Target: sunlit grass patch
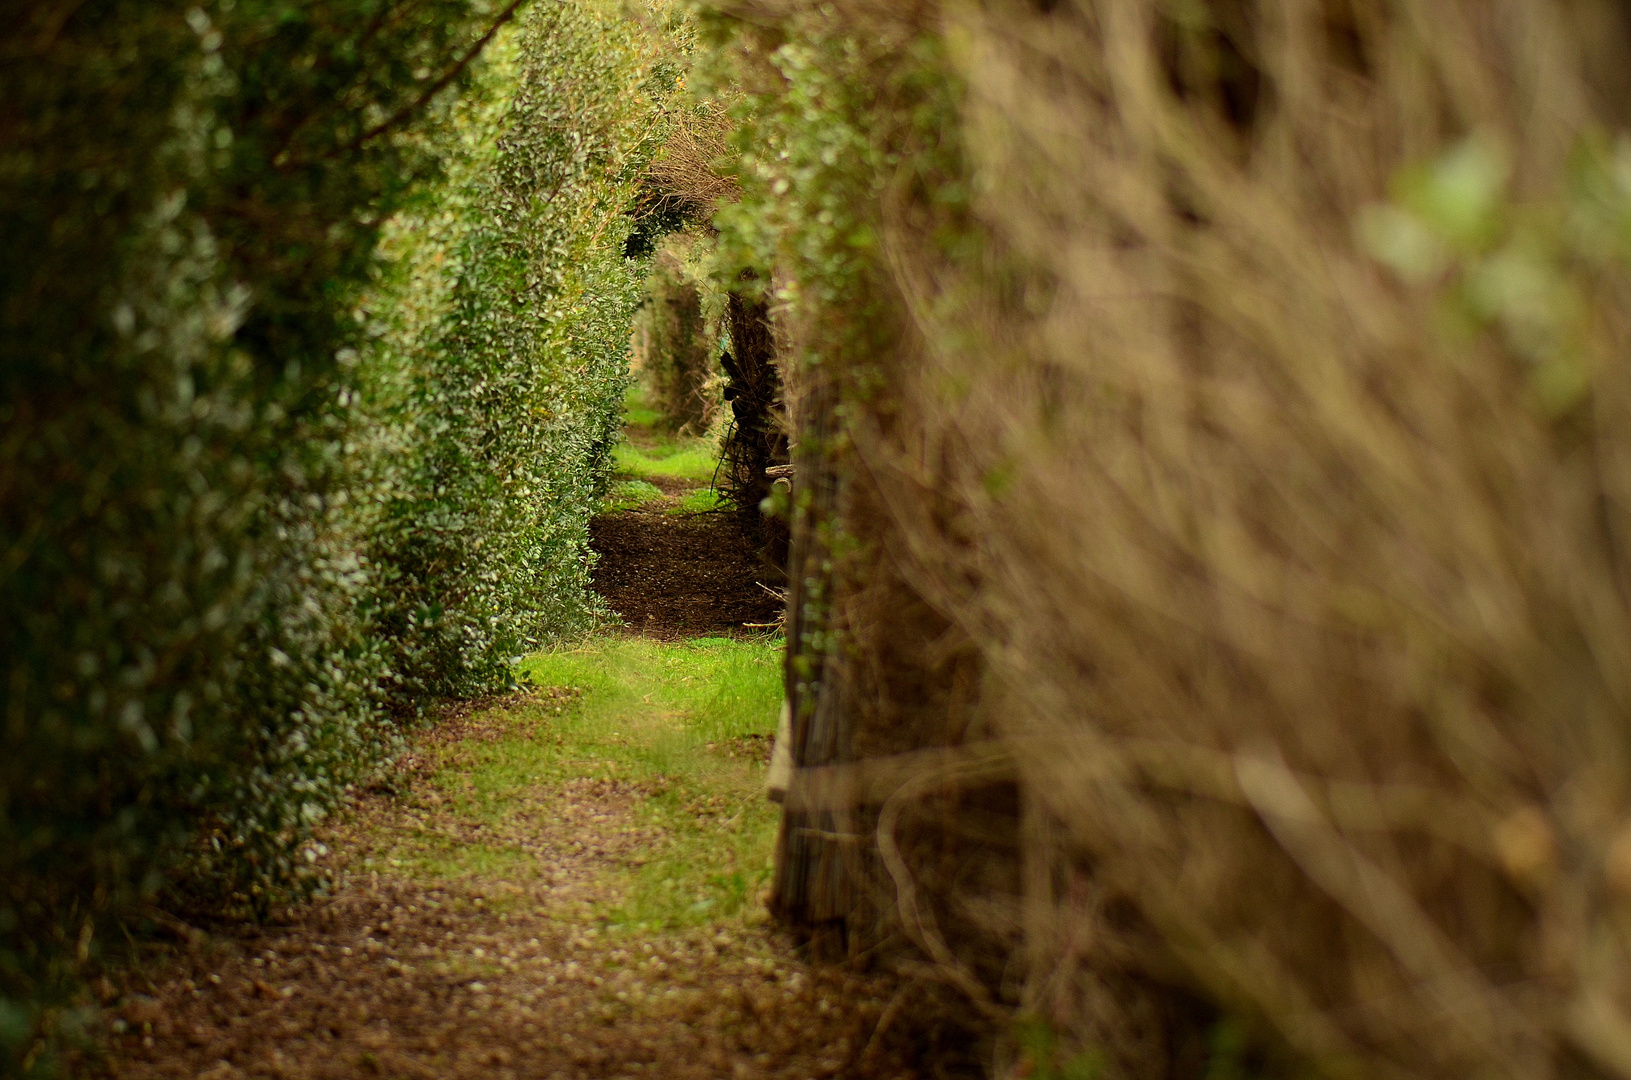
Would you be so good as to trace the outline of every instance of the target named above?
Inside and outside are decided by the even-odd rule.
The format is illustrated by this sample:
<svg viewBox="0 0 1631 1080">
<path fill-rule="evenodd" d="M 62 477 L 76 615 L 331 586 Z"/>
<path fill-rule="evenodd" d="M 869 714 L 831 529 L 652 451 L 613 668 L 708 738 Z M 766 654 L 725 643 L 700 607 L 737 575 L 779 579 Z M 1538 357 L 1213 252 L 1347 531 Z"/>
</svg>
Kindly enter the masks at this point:
<svg viewBox="0 0 1631 1080">
<path fill-rule="evenodd" d="M 710 512 L 728 508 L 730 504 L 711 488 L 700 488 L 686 495 L 679 504 L 667 511 L 671 514 L 682 515 Z"/>
<path fill-rule="evenodd" d="M 650 775 L 702 775 L 718 763 L 706 745 L 732 736 L 773 733 L 781 701 L 780 641 L 772 638 L 700 638 L 680 645 L 635 638 L 608 637 L 531 656 L 520 664 L 518 676 L 537 686 L 581 689 L 582 694 L 552 728 L 563 742 L 562 751 L 575 754 L 587 752 Z"/>
<path fill-rule="evenodd" d="M 562 839 L 576 838 L 576 821 L 593 831 L 589 818 L 572 816 L 584 785 L 606 780 L 628 818 L 615 828 L 640 856 L 606 870 L 587 906 L 561 915 L 629 929 L 663 929 L 758 917 L 757 901 L 769 875 L 778 811 L 763 795 L 764 763 L 756 754 L 735 752 L 744 741 L 759 747 L 774 732 L 781 704 L 781 643 L 778 639 L 710 637 L 677 644 L 628 637 L 602 637 L 528 657 L 518 667 L 518 678 L 541 689 L 534 697 L 517 696 L 472 719 L 480 734 L 435 749 L 436 767 L 403 806 L 406 817 L 381 844 L 365 869 L 381 873 L 504 883 L 539 879 Z M 543 692 L 568 687 L 573 694 Z M 601 813 L 592 805 L 579 814 Z"/>
<path fill-rule="evenodd" d="M 671 928 L 749 917 L 758 913 L 758 898 L 770 879 L 778 810 L 757 792 L 754 798 L 711 804 L 706 801 L 684 804 L 671 800 L 648 808 L 669 827 L 669 840 L 661 854 L 633 874 L 626 901 L 606 914 L 611 922 L 628 927 L 652 929 Z M 700 806 L 706 813 L 693 817 Z"/>
<path fill-rule="evenodd" d="M 598 761 L 594 771 L 635 780 L 663 780 L 637 809 L 642 824 L 660 827 L 666 836 L 642 867 L 629 873 L 625 901 L 602 912 L 607 921 L 626 926 L 673 927 L 741 917 L 751 910 L 768 877 L 775 834 L 776 808 L 763 797 L 763 763 L 726 757 L 719 749 L 728 738 L 773 735 L 781 703 L 780 641 L 769 639 L 702 638 L 678 645 L 640 639 L 607 638 L 530 657 L 521 666 L 522 677 L 543 686 L 568 686 L 583 690 L 560 729 L 566 751 Z"/>
<path fill-rule="evenodd" d="M 417 838 L 396 849 L 399 853 L 386 862 L 395 869 L 409 872 L 420 878 L 459 878 L 483 876 L 511 876 L 525 869 L 530 856 L 514 847 L 479 843 L 458 843 Z"/>
<path fill-rule="evenodd" d="M 643 380 L 636 380 L 626 389 L 624 403 L 624 419 L 626 426 L 642 428 L 655 428 L 662 420 L 662 414 L 649 404 L 649 396 Z"/>
<path fill-rule="evenodd" d="M 720 456 L 717 440 L 707 436 L 681 436 L 658 431 L 663 416 L 649 405 L 648 389 L 638 380 L 625 394 L 624 417 L 632 441 L 625 441 L 614 447 L 614 460 L 619 473 L 638 480 L 656 476 L 706 482 L 713 476 Z"/>
<path fill-rule="evenodd" d="M 613 484 L 609 492 L 602 499 L 597 509 L 601 513 L 609 513 L 637 508 L 648 503 L 659 501 L 665 497 L 663 492 L 649 481 L 639 480 L 624 480 Z"/>
<path fill-rule="evenodd" d="M 628 442 L 618 444 L 613 451 L 616 468 L 619 473 L 638 479 L 660 476 L 707 482 L 713 477 L 719 460 L 719 449 L 710 439 L 664 439 L 644 448 Z"/>
</svg>

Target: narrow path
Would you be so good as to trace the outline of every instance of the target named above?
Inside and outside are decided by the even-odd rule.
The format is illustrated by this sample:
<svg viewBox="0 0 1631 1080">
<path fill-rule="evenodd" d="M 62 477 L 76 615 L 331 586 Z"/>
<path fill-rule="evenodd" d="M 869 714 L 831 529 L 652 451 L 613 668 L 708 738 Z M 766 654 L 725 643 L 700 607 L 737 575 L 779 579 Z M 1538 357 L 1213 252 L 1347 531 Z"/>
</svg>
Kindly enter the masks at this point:
<svg viewBox="0 0 1631 1080">
<path fill-rule="evenodd" d="M 623 468 L 613 489 L 613 505 L 591 522 L 591 544 L 598 556 L 593 578 L 594 586 L 634 633 L 670 639 L 722 633 L 733 634 L 775 623 L 783 606 L 779 594 L 785 572 L 761 560 L 759 540 L 737 514 L 715 502 L 709 491 L 717 450 L 703 440 L 680 440 L 632 423 L 618 458 Z"/>
<path fill-rule="evenodd" d="M 684 496 L 698 489 L 676 485 L 662 498 L 596 518 L 591 527 L 592 545 L 600 556 L 594 572 L 594 586 L 633 631 L 653 636 L 675 638 L 734 632 L 775 622 L 783 603 L 772 590 L 781 584 L 781 574 L 773 568 L 759 566 L 754 538 L 729 511 L 688 513 L 680 509 Z"/>
<path fill-rule="evenodd" d="M 739 787 L 684 780 L 627 769 L 611 757 L 596 761 L 581 735 L 554 727 L 578 705 L 570 691 L 520 695 L 442 725 L 423 740 L 395 777 L 396 793 L 366 796 L 350 821 L 325 833 L 317 857 L 334 877 L 330 895 L 283 913 L 268 926 L 224 926 L 194 935 L 115 989 L 113 1053 L 98 1071 L 117 1078 L 278 1078 L 434 1077 L 563 1078 L 663 1076 L 685 1078 L 911 1077 L 916 1049 L 876 1030 L 893 993 L 886 981 L 806 968 L 765 923 L 754 896 L 721 919 L 655 927 L 616 921 L 641 912 L 639 875 L 648 865 L 687 851 L 676 816 L 713 843 L 740 825 Z M 753 739 L 704 744 L 707 768 L 739 778 L 762 775 L 761 751 Z M 529 775 L 539 760 L 515 753 L 523 743 L 567 754 L 552 775 Z M 661 750 L 648 731 L 628 740 L 631 751 Z"/>
<path fill-rule="evenodd" d="M 767 921 L 762 900 L 778 818 L 761 790 L 781 692 L 778 643 L 742 624 L 774 622 L 778 608 L 749 539 L 728 514 L 695 514 L 701 475 L 662 476 L 684 450 L 647 441 L 634 450 L 622 500 L 596 522 L 597 584 L 634 630 L 532 658 L 522 668 L 534 685 L 512 697 L 454 707 L 425 733 L 347 819 L 325 828 L 308 855 L 329 881 L 325 893 L 264 923 L 176 929 L 178 939 L 101 988 L 110 1024 L 109 1053 L 82 1061 L 79 1073 L 123 1080 L 289 1078 L 491 1078 L 525 1080 L 658 1077 L 890 1080 L 952 1075 L 923 1024 L 902 1022 L 913 992 L 888 978 L 806 967 Z"/>
</svg>

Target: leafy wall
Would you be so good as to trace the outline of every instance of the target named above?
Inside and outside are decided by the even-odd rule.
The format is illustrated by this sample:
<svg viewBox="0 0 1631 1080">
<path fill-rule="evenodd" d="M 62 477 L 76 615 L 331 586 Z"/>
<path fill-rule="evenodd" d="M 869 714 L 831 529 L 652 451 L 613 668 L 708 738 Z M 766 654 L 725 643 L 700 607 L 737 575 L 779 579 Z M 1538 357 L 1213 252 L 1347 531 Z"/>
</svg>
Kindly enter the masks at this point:
<svg viewBox="0 0 1631 1080">
<path fill-rule="evenodd" d="M 508 681 L 511 659 L 551 638 L 588 627 L 600 614 L 588 586 L 587 524 L 594 497 L 606 481 L 626 381 L 628 336 L 644 265 L 622 258 L 636 185 L 662 135 L 653 119 L 672 83 L 650 73 L 658 42 L 610 8 L 585 3 L 535 9 L 490 65 L 479 93 L 459 102 L 460 117 L 440 143 L 449 174 L 444 186 L 394 223 L 387 246 L 400 257 L 394 279 L 369 302 L 379 337 L 370 386 L 369 414 L 394 443 L 384 461 L 382 502 L 371 539 L 372 558 L 384 574 L 380 616 L 392 650 L 394 693 L 401 703 L 484 690 Z"/>
<path fill-rule="evenodd" d="M 653 402 L 667 426 L 696 436 L 706 431 L 718 413 L 718 390 L 715 368 L 724 305 L 707 273 L 711 245 L 707 238 L 681 234 L 668 237 L 651 261 L 651 270 L 644 283 L 642 304 L 636 320 L 636 353 Z"/>
<path fill-rule="evenodd" d="M 612 9 L 589 3 L 540 7 L 481 60 L 520 6 L 480 0 L 171 3 L 97 0 L 19 10 L 0 71 L 0 235 L 9 256 L 0 266 L 0 921 L 0 1058 L 8 1069 L 47 1069 L 49 1034 L 72 1033 L 76 980 L 162 891 L 172 901 L 255 914 L 311 876 L 302 838 L 394 744 L 387 712 L 506 681 L 510 655 L 590 622 L 583 523 L 609 454 L 637 276 L 622 262 L 623 200 L 641 164 L 654 88 L 641 85 L 651 45 Z"/>
</svg>

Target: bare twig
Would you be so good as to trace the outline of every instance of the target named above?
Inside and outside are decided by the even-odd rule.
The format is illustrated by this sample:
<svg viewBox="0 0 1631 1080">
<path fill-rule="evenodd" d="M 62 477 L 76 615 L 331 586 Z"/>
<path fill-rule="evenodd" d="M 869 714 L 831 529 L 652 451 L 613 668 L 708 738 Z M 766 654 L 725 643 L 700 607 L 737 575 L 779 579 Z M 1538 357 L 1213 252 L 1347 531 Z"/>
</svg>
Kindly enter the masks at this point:
<svg viewBox="0 0 1631 1080">
<path fill-rule="evenodd" d="M 413 101 L 388 118 L 362 134 L 345 147 L 345 152 L 351 152 L 385 134 L 415 115 L 454 80 L 480 55 L 502 27 L 512 20 L 527 0 L 512 0 L 471 48 L 440 76 L 435 80 Z"/>
</svg>

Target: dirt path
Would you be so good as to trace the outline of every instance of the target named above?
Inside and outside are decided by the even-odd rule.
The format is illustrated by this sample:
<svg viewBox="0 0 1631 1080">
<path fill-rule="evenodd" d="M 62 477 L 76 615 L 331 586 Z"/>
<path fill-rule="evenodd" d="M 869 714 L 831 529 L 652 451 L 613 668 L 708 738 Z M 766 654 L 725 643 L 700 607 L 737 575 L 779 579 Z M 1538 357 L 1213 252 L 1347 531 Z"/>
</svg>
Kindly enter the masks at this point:
<svg viewBox="0 0 1631 1080">
<path fill-rule="evenodd" d="M 679 509 L 686 494 L 706 488 L 693 482 L 660 478 L 663 496 L 629 509 L 596 517 L 591 527 L 592 545 L 600 557 L 594 572 L 594 586 L 633 631 L 654 636 L 674 638 L 733 632 L 774 622 L 783 604 L 774 590 L 783 582 L 780 570 L 760 564 L 755 539 L 734 514 L 723 510 L 689 514 Z"/>
<path fill-rule="evenodd" d="M 382 786 L 320 835 L 308 855 L 330 882 L 324 894 L 265 923 L 178 929 L 176 940 L 100 986 L 109 1033 L 106 1055 L 80 1060 L 76 1073 L 119 1080 L 281 1078 L 494 1078 L 520 1080 L 658 1077 L 887 1080 L 962 1075 L 907 1016 L 914 990 L 886 978 L 806 967 L 767 921 L 759 898 L 776 820 L 760 789 L 780 684 L 774 645 L 743 636 L 746 623 L 774 623 L 780 603 L 760 583 L 780 584 L 757 560 L 754 542 L 727 513 L 689 513 L 700 479 L 633 473 L 622 478 L 644 494 L 595 520 L 596 585 L 639 637 L 610 638 L 540 660 L 530 673 L 539 687 L 507 699 L 459 706 L 421 736 Z M 713 645 L 663 644 L 708 634 Z"/>
<path fill-rule="evenodd" d="M 738 634 L 775 621 L 783 605 L 779 595 L 785 577 L 782 566 L 769 564 L 760 555 L 763 544 L 751 526 L 710 492 L 718 471 L 718 446 L 710 439 L 682 437 L 662 430 L 642 398 L 635 398 L 626 414 L 625 443 L 617 449 L 618 471 L 613 484 L 611 505 L 591 523 L 591 545 L 598 556 L 592 584 L 634 633 L 673 640 L 711 634 Z"/>
<path fill-rule="evenodd" d="M 501 823 L 461 814 L 447 788 L 461 760 L 487 741 L 515 736 L 518 724 L 541 738 L 565 695 L 516 698 L 431 732 L 398 776 L 399 793 L 369 795 L 348 823 L 326 832 L 316 856 L 334 875 L 331 895 L 284 913 L 272 925 L 219 927 L 200 933 L 106 992 L 111 997 L 111 1056 L 94 1071 L 125 1080 L 155 1078 L 556 1077 L 903 1077 L 926 1075 L 910 1063 L 919 1051 L 879 1025 L 895 993 L 886 982 L 804 967 L 771 928 L 740 919 L 668 932 L 619 933 L 595 915 L 619 904 L 629 869 L 654 856 L 665 836 L 634 813 L 654 785 L 590 776 L 537 784 Z M 510 852 L 482 872 L 422 877 L 402 854 L 448 848 Z"/>
</svg>

